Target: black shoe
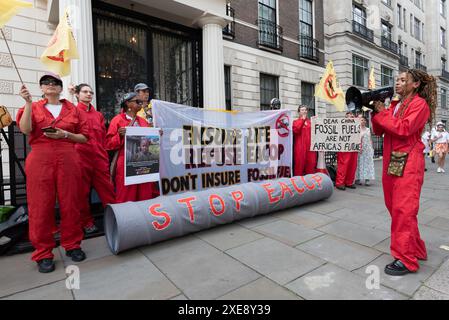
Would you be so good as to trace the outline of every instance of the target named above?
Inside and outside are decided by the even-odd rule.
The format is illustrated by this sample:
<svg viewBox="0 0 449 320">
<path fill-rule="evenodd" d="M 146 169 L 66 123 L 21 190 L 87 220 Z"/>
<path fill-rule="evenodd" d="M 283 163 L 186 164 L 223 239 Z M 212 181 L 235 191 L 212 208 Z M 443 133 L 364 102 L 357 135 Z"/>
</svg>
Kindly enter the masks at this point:
<svg viewBox="0 0 449 320">
<path fill-rule="evenodd" d="M 66 256 L 71 257 L 73 262 L 80 262 L 86 259 L 86 254 L 80 249 L 74 249 L 72 250 L 66 251 Z"/>
<path fill-rule="evenodd" d="M 347 188 L 344 186 L 336 186 L 337 189 L 345 191 L 344 190 Z"/>
<path fill-rule="evenodd" d="M 395 261 L 385 266 L 385 273 L 392 276 L 401 276 L 411 272 L 411 271 L 407 269 L 403 263 L 399 260 L 395 260 Z"/>
<path fill-rule="evenodd" d="M 84 230 L 85 234 L 88 235 L 98 232 L 100 230 L 94 225 L 93 225 L 89 227 L 85 227 Z"/>
<path fill-rule="evenodd" d="M 55 269 L 55 265 L 53 259 L 44 259 L 37 261 L 38 267 L 38 271 L 42 273 L 49 273 L 54 271 Z"/>
<path fill-rule="evenodd" d="M 350 189 L 356 189 L 356 187 L 353 183 L 353 185 L 347 185 L 346 187 Z"/>
</svg>

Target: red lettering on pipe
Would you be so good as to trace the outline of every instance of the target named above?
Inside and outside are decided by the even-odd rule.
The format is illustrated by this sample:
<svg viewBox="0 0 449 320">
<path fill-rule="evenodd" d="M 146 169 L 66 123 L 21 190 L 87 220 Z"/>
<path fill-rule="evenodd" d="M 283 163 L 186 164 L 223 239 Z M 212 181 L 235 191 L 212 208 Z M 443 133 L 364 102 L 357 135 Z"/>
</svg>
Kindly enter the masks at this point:
<svg viewBox="0 0 449 320">
<path fill-rule="evenodd" d="M 231 195 L 234 201 L 235 201 L 236 207 L 236 211 L 239 212 L 240 212 L 240 201 L 244 199 L 244 195 L 243 192 L 239 191 L 233 191 L 235 192 L 231 192 Z"/>
<path fill-rule="evenodd" d="M 153 205 L 149 207 L 149 213 L 154 216 L 157 217 L 163 217 L 165 221 L 162 224 L 157 221 L 153 221 L 152 224 L 155 229 L 159 231 L 166 229 L 170 224 L 171 223 L 171 219 L 170 215 L 166 212 L 163 211 L 159 212 L 156 210 L 161 207 L 161 204 L 153 204 Z"/>
<path fill-rule="evenodd" d="M 182 203 L 186 204 L 187 208 L 188 208 L 190 221 L 193 222 L 195 221 L 194 211 L 192 205 L 191 201 L 195 201 L 197 200 L 195 196 L 193 196 L 191 197 L 178 199 L 177 202 L 181 204 Z"/>
<path fill-rule="evenodd" d="M 269 183 L 267 183 L 265 184 L 260 185 L 265 189 L 267 193 L 269 198 L 269 201 L 272 205 L 272 203 L 276 203 L 279 202 L 280 198 L 281 197 L 272 197 L 272 193 L 276 190 L 272 188 L 268 188 L 272 185 Z"/>
<path fill-rule="evenodd" d="M 304 177 L 304 176 L 299 177 L 301 178 L 308 190 L 314 190 L 316 186 L 314 185 L 316 184 L 309 185 L 305 178 Z"/>
<path fill-rule="evenodd" d="M 322 183 L 321 185 L 322 180 L 323 180 L 321 176 L 317 175 L 313 175 L 311 178 L 317 183 L 318 189 L 320 189 L 321 191 L 322 187 Z"/>
<path fill-rule="evenodd" d="M 293 186 L 298 193 L 299 194 L 303 194 L 305 190 L 305 188 L 302 188 L 298 187 L 295 181 L 295 178 L 291 178 L 290 180 Z"/>
<path fill-rule="evenodd" d="M 215 216 L 219 216 L 223 214 L 224 213 L 226 208 L 225 205 L 224 201 L 221 197 L 216 194 L 212 194 L 209 198 L 209 201 L 210 207 L 212 211 Z M 213 202 L 214 199 L 218 199 L 221 205 L 221 210 L 216 210 L 215 206 Z"/>
<path fill-rule="evenodd" d="M 285 193 L 287 192 L 291 195 L 289 196 L 293 196 L 293 192 L 292 191 L 285 183 L 281 182 L 279 182 L 279 184 L 281 187 L 281 198 L 284 199 L 285 197 Z"/>
</svg>

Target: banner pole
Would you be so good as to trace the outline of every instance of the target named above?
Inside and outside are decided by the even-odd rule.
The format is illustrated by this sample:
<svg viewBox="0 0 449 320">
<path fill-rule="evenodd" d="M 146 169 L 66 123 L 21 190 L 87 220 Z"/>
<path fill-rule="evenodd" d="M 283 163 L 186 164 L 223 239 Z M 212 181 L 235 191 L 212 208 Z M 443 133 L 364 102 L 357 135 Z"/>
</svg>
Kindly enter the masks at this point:
<svg viewBox="0 0 449 320">
<path fill-rule="evenodd" d="M 23 86 L 24 83 L 22 79 L 16 64 L 12 53 L 7 40 L 5 34 L 2 27 L 1 29 L 0 27 L 1 33 L 4 39 L 8 50 L 12 60 L 14 67 L 17 72 L 19 78 Z"/>
</svg>

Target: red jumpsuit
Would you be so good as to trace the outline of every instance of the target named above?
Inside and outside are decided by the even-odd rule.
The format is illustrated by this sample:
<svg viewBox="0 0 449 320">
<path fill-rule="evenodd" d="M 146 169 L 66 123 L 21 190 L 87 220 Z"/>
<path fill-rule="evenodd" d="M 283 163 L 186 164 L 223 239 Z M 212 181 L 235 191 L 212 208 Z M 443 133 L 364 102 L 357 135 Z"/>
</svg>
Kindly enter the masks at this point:
<svg viewBox="0 0 449 320">
<path fill-rule="evenodd" d="M 382 178 L 385 204 L 392 218 L 391 231 L 391 253 L 394 258 L 401 260 L 410 271 L 415 271 L 419 269 L 418 259 L 427 260 L 427 254 L 425 244 L 421 238 L 418 228 L 417 216 L 419 209 L 419 199 L 424 177 L 424 159 L 422 155 L 425 146 L 421 141 L 421 134 L 430 114 L 429 106 L 424 99 L 416 95 L 400 117 L 400 111 L 393 115 L 394 110 L 398 102 L 394 100 L 390 108 L 374 115 L 372 123 L 375 134 L 380 136 L 384 133 L 383 166 L 383 174 Z M 388 175 L 387 172 L 391 151 L 401 151 L 409 153 L 403 176 L 397 177 Z"/>
<path fill-rule="evenodd" d="M 124 185 L 124 138 L 119 135 L 118 130 L 119 128 L 129 126 L 132 120 L 127 119 L 125 113 L 121 113 L 113 118 L 108 129 L 106 137 L 106 146 L 107 150 L 119 150 L 117 162 L 115 178 L 116 190 L 116 203 L 121 203 L 129 201 L 139 201 L 151 199 L 159 196 L 159 192 L 157 188 L 157 183 L 153 182 L 127 186 Z M 148 122 L 144 119 L 137 116 L 137 122 L 140 127 L 149 127 Z"/>
<path fill-rule="evenodd" d="M 335 186 L 350 186 L 354 184 L 357 167 L 358 157 L 358 152 L 337 152 L 337 170 L 336 181 Z"/>
<path fill-rule="evenodd" d="M 311 143 L 311 123 L 310 119 L 305 119 L 299 118 L 293 122 L 294 146 L 294 176 L 303 176 L 308 174 L 312 174 L 316 172 L 317 158 L 317 152 L 313 151 L 310 151 Z"/>
<path fill-rule="evenodd" d="M 109 164 L 109 157 L 105 147 L 106 130 L 102 113 L 96 111 L 91 104 L 88 108 L 84 103 L 80 103 L 76 106 L 84 115 L 89 125 L 89 134 L 90 138 L 87 144 L 76 144 L 76 149 L 79 155 L 82 174 L 82 186 L 81 193 L 84 200 L 80 203 L 82 222 L 82 227 L 90 227 L 94 225 L 94 220 L 90 210 L 90 203 L 89 199 L 90 191 L 92 187 L 96 190 L 102 202 L 103 206 L 115 202 L 114 187 L 110 179 Z"/>
<path fill-rule="evenodd" d="M 61 99 L 62 107 L 60 115 L 55 119 L 51 113 L 46 109 L 47 99 L 32 103 L 32 130 L 29 136 L 29 143 L 32 149 L 26 159 L 25 163 L 27 198 L 29 214 L 29 238 L 35 250 L 32 254 L 32 260 L 37 261 L 47 258 L 53 259 L 52 249 L 56 246 L 53 234 L 55 223 L 55 203 L 57 198 L 59 204 L 61 220 L 60 228 L 61 234 L 61 245 L 66 251 L 80 248 L 83 237 L 83 233 L 80 221 L 80 202 L 81 198 L 79 193 L 81 172 L 79 165 L 78 155 L 75 149 L 75 143 L 67 139 L 53 139 L 45 137 L 41 129 L 48 126 L 57 127 L 72 133 L 81 134 L 89 138 L 88 124 L 80 112 L 72 103 Z M 16 116 L 19 124 L 25 108 L 21 108 Z"/>
</svg>

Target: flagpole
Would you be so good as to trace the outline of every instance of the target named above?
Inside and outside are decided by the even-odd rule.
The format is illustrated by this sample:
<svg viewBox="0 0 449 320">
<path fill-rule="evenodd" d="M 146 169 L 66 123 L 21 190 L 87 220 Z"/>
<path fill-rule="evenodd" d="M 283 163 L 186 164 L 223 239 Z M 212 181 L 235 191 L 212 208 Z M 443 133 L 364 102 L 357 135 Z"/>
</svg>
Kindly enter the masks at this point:
<svg viewBox="0 0 449 320">
<path fill-rule="evenodd" d="M 7 48 L 9 52 L 14 66 L 16 71 L 17 71 L 18 76 L 23 86 L 24 83 L 22 79 L 16 64 L 12 53 L 7 40 L 5 34 L 2 27 L 1 29 L 0 27 L 1 33 L 6 43 Z"/>
</svg>

